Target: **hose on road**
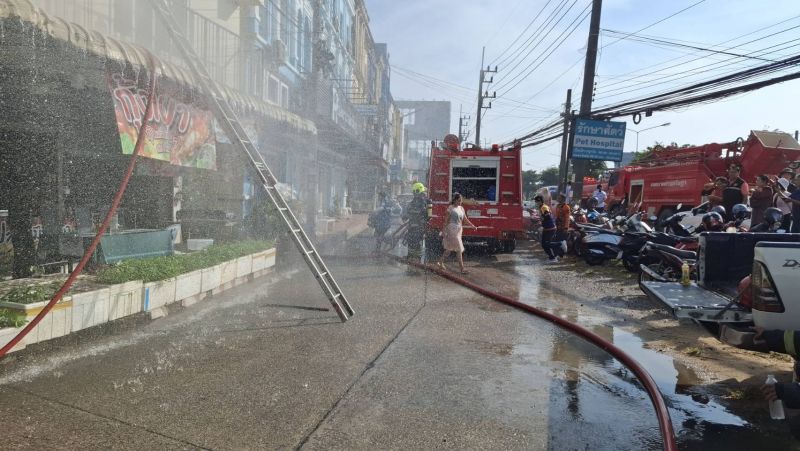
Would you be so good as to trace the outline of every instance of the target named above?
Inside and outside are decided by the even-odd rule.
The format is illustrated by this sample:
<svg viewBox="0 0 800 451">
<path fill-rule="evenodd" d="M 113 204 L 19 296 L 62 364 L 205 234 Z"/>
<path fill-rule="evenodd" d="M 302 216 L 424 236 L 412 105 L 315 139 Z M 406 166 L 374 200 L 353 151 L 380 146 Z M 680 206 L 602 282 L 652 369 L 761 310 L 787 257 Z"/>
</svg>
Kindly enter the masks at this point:
<svg viewBox="0 0 800 451">
<path fill-rule="evenodd" d="M 64 296 L 72 286 L 94 253 L 118 208 L 134 170 L 139 155 L 145 143 L 146 127 L 151 114 L 156 88 L 156 79 L 154 58 L 149 51 L 143 50 L 146 54 L 149 74 L 149 91 L 144 114 L 130 162 L 128 166 L 110 207 L 99 229 L 77 265 L 60 288 L 42 309 L 16 336 L 0 349 L 0 359 L 4 356 L 31 332 Z"/>
<path fill-rule="evenodd" d="M 669 412 L 662 395 L 653 379 L 645 369 L 631 356 L 611 342 L 589 330 L 579 325 L 547 312 L 504 295 L 492 291 L 447 271 L 407 260 L 393 255 L 388 255 L 396 260 L 425 270 L 430 270 L 447 279 L 492 299 L 546 320 L 570 332 L 579 336 L 610 354 L 633 372 L 640 381 L 647 392 L 655 409 L 665 451 L 673 451 L 677 450 L 674 432 Z"/>
</svg>

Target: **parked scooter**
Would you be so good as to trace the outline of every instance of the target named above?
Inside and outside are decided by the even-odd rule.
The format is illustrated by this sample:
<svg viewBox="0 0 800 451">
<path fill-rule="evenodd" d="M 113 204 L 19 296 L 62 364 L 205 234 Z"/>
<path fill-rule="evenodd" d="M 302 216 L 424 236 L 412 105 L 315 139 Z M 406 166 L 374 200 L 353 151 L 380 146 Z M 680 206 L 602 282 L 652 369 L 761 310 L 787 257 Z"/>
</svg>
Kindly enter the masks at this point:
<svg viewBox="0 0 800 451">
<path fill-rule="evenodd" d="M 675 282 L 680 280 L 682 275 L 682 269 L 684 262 L 687 263 L 690 269 L 690 276 L 692 280 L 696 280 L 696 274 L 695 265 L 698 255 L 695 250 L 682 249 L 672 246 L 650 242 L 647 242 L 640 252 L 640 282 L 650 280 L 665 282 Z M 697 248 L 697 238 L 681 237 L 678 242 L 688 244 Z"/>
<path fill-rule="evenodd" d="M 583 234 L 581 242 L 581 251 L 588 265 L 600 265 L 609 260 L 620 259 L 627 254 L 631 256 L 627 264 L 635 266 L 634 259 L 638 259 L 638 251 L 647 240 L 642 237 L 653 232 L 649 225 L 641 220 L 643 213 L 633 213 L 629 218 L 618 217 L 612 222 L 617 231 L 594 230 L 586 226 L 578 226 Z"/>
</svg>

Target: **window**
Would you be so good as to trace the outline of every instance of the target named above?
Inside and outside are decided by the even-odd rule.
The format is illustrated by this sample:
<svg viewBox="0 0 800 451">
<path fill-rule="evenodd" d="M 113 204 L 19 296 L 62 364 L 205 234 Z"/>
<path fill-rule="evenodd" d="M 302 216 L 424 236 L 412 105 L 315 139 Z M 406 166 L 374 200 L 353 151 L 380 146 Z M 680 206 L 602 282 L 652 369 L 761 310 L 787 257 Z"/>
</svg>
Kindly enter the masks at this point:
<svg viewBox="0 0 800 451">
<path fill-rule="evenodd" d="M 270 75 L 268 82 L 268 87 L 267 100 L 272 103 L 280 105 L 280 81 L 276 78 Z"/>
<path fill-rule="evenodd" d="M 403 109 L 401 108 L 400 110 L 402 114 L 404 124 L 407 125 L 415 125 L 415 109 Z"/>
<path fill-rule="evenodd" d="M 498 166 L 499 160 L 495 159 L 489 160 L 453 160 L 451 164 L 451 195 L 456 192 L 461 193 L 465 199 L 474 199 L 478 201 L 485 201 L 496 202 L 498 198 Z"/>
<path fill-rule="evenodd" d="M 260 37 L 269 42 L 271 37 L 272 23 L 271 21 L 272 17 L 271 13 L 272 11 L 272 5 L 270 1 L 264 6 L 259 7 L 260 16 L 259 31 Z"/>
<path fill-rule="evenodd" d="M 289 109 L 289 89 L 287 85 L 282 83 L 281 86 L 281 100 L 280 104 L 283 108 L 288 109 Z"/>
<path fill-rule="evenodd" d="M 304 31 L 303 27 L 302 14 L 299 8 L 296 15 L 295 42 L 294 64 L 298 70 L 302 70 L 302 53 L 303 45 L 302 40 Z"/>
<path fill-rule="evenodd" d="M 312 45 L 311 34 L 312 30 L 311 29 L 309 18 L 305 16 L 304 23 L 304 44 L 303 63 L 303 67 L 306 72 L 311 71 L 311 60 L 312 54 L 311 43 Z"/>
</svg>

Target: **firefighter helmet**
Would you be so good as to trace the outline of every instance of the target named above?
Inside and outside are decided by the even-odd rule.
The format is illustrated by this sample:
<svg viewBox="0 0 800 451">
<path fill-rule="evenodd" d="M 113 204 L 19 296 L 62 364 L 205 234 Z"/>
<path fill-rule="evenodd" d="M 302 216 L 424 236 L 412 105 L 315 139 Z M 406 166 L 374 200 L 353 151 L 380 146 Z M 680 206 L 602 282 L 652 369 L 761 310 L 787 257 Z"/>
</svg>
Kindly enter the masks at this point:
<svg viewBox="0 0 800 451">
<path fill-rule="evenodd" d="M 417 182 L 412 185 L 412 190 L 413 194 L 417 194 L 424 193 L 426 190 L 425 186 L 421 182 Z"/>
</svg>

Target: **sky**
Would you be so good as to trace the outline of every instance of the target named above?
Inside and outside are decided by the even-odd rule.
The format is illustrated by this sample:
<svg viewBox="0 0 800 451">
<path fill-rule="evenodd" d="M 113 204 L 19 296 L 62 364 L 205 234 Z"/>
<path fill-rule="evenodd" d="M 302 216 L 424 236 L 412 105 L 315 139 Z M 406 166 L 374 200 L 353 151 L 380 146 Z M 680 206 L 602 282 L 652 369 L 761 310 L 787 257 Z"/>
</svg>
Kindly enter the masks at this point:
<svg viewBox="0 0 800 451">
<path fill-rule="evenodd" d="M 566 90 L 573 87 L 573 108 L 578 109 L 589 24 L 589 0 L 433 0 L 366 0 L 374 41 L 388 43 L 392 68 L 391 89 L 395 100 L 448 100 L 452 102 L 451 129 L 457 134 L 459 109 L 470 115 L 470 124 L 474 127 L 482 47 L 486 47 L 485 65 L 499 66 L 493 82 L 485 88 L 498 95 L 484 115 L 481 136 L 490 143 L 505 142 L 557 119 L 564 106 Z M 738 54 L 752 53 L 772 61 L 800 54 L 800 1 L 796 0 L 674 0 L 667 2 L 644 0 L 604 0 L 600 28 L 614 31 L 601 32 L 594 103 L 596 107 L 675 88 L 768 62 L 671 45 L 636 42 L 637 35 Z M 748 135 L 751 130 L 778 129 L 792 133 L 800 127 L 800 79 L 708 104 L 691 106 L 680 111 L 658 112 L 634 125 L 630 117 L 614 119 L 627 122 L 627 128 L 639 131 L 639 150 L 656 142 L 700 145 L 715 142 L 729 142 Z M 559 164 L 560 140 L 524 149 L 523 168 L 539 170 Z M 628 132 L 624 151 L 636 151 L 636 133 Z"/>
</svg>

